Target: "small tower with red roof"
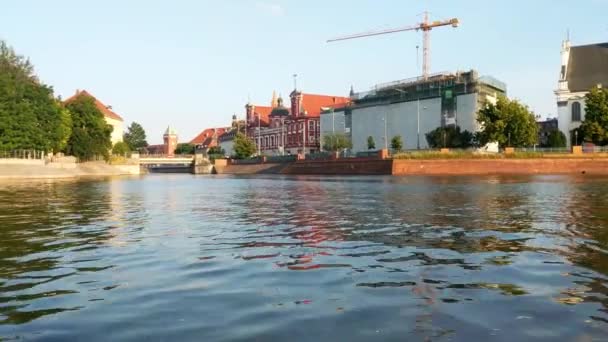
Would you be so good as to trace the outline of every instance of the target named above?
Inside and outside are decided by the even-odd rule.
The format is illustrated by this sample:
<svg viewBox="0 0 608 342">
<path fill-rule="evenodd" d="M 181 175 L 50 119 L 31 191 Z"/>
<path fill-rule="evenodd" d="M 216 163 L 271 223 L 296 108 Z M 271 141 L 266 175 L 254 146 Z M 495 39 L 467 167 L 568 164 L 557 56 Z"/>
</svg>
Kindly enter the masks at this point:
<svg viewBox="0 0 608 342">
<path fill-rule="evenodd" d="M 163 136 L 164 146 L 164 154 L 168 157 L 174 157 L 178 142 L 178 137 L 176 131 L 170 126 L 169 125 Z"/>
</svg>

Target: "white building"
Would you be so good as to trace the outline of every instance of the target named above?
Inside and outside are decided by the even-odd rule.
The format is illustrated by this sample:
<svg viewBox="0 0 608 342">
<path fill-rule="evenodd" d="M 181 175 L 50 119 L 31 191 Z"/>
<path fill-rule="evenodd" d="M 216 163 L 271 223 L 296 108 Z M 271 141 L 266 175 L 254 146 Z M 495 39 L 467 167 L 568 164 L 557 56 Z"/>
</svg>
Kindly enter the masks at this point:
<svg viewBox="0 0 608 342">
<path fill-rule="evenodd" d="M 324 111 L 321 120 L 321 135 L 334 131 L 350 135 L 354 152 L 367 151 L 368 136 L 373 137 L 377 150 L 386 147 L 390 148 L 392 137 L 400 135 L 405 149 L 429 149 L 425 134 L 444 125 L 458 125 L 463 130 L 474 132 L 479 129 L 476 119 L 478 110 L 488 101 L 494 102 L 499 94 L 506 95 L 506 85 L 490 76 L 479 77 L 476 71 L 460 73 L 444 73 L 433 75 L 425 80 L 420 77 L 376 86 L 372 91 L 351 95 L 352 103 L 345 108 Z"/>
<path fill-rule="evenodd" d="M 596 87 L 608 86 L 608 43 L 579 46 L 571 46 L 571 42 L 567 40 L 562 43 L 561 54 L 561 67 L 558 88 L 555 92 L 557 98 L 558 128 L 566 135 L 568 146 L 582 143 L 582 137 L 578 136 L 577 129 L 585 118 L 585 96 L 591 88 Z"/>
</svg>

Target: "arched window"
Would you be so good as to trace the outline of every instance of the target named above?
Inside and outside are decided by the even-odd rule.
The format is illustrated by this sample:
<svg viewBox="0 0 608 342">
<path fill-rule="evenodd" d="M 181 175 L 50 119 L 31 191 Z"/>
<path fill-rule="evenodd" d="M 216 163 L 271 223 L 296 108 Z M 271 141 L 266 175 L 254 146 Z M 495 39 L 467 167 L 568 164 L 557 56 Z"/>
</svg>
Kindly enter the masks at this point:
<svg viewBox="0 0 608 342">
<path fill-rule="evenodd" d="M 270 144 L 271 146 L 275 146 L 275 137 L 273 136 L 271 136 L 270 140 Z"/>
<path fill-rule="evenodd" d="M 572 122 L 580 122 L 581 120 L 581 106 L 580 102 L 573 102 L 571 106 L 571 110 Z"/>
</svg>

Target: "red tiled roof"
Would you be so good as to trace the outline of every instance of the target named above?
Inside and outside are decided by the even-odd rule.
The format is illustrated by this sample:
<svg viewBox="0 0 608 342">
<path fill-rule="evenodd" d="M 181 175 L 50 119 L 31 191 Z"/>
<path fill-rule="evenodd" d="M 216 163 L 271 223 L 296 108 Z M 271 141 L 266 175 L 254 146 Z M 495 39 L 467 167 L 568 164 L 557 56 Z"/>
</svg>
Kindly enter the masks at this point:
<svg viewBox="0 0 608 342">
<path fill-rule="evenodd" d="M 224 134 L 230 130 L 230 128 L 226 128 L 222 127 L 223 128 L 208 128 L 199 133 L 195 138 L 190 141 L 190 144 L 201 145 L 207 147 L 212 147 L 217 145 L 217 139 Z"/>
<path fill-rule="evenodd" d="M 81 95 L 87 96 L 93 99 L 97 108 L 98 108 L 105 117 L 110 118 L 115 120 L 124 121 L 122 117 L 114 112 L 110 109 L 104 104 L 95 97 L 89 93 L 85 90 L 81 90 L 83 91 L 77 91 L 76 94 L 64 101 L 66 104 L 72 101 L 76 98 Z"/>
<path fill-rule="evenodd" d="M 308 116 L 316 117 L 320 116 L 321 111 L 321 107 L 330 107 L 339 108 L 339 106 L 344 106 L 350 102 L 350 98 L 346 97 L 333 96 L 329 95 L 321 95 L 302 93 L 302 109 L 306 111 Z"/>
<path fill-rule="evenodd" d="M 268 106 L 260 106 L 254 105 L 254 113 L 258 114 L 254 118 L 254 119 L 257 124 L 257 121 L 258 115 L 262 125 L 267 125 L 269 122 L 269 116 L 273 109 L 272 107 Z"/>
</svg>

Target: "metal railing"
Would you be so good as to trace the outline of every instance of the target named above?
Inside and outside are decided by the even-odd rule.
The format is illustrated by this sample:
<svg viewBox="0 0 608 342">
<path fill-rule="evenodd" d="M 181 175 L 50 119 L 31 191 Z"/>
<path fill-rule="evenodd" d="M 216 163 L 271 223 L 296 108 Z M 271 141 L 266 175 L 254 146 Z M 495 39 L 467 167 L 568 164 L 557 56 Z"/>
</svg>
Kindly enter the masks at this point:
<svg viewBox="0 0 608 342">
<path fill-rule="evenodd" d="M 140 159 L 145 158 L 194 158 L 194 155 L 192 154 L 176 154 L 170 157 L 166 154 L 140 154 Z"/>
<path fill-rule="evenodd" d="M 532 153 L 571 153 L 571 149 L 570 148 L 562 147 L 557 148 L 547 147 L 527 147 L 525 148 L 515 148 L 514 150 L 515 152 Z M 505 151 L 500 151 L 503 152 Z"/>
<path fill-rule="evenodd" d="M 46 154 L 44 151 L 34 150 L 21 149 L 17 150 L 0 150 L 0 159 L 35 159 L 40 160 L 45 158 Z"/>
<path fill-rule="evenodd" d="M 270 156 L 266 158 L 266 162 L 269 163 L 280 163 L 293 162 L 297 160 L 297 155 L 285 155 L 283 156 Z"/>
</svg>

